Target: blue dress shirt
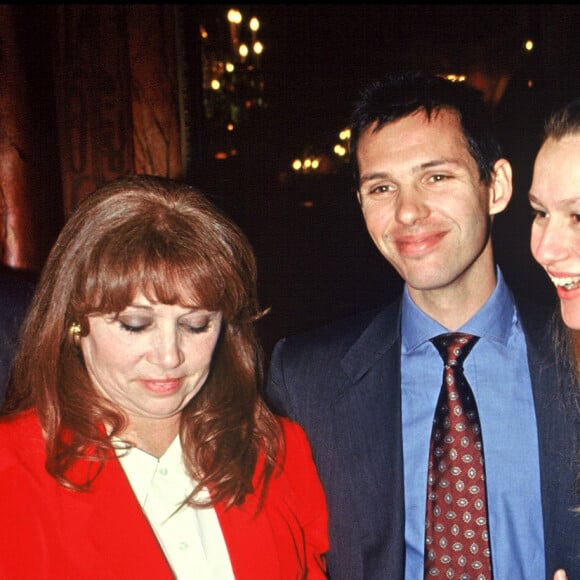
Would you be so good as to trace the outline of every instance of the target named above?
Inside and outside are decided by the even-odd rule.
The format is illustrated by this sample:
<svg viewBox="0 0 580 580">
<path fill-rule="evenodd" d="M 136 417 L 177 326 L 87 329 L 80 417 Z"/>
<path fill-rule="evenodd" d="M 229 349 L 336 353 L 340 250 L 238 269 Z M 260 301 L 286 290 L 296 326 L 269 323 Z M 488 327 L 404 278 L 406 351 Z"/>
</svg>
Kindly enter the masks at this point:
<svg viewBox="0 0 580 580">
<path fill-rule="evenodd" d="M 464 370 L 478 405 L 484 446 L 492 562 L 494 577 L 498 579 L 523 580 L 542 578 L 545 573 L 544 545 L 540 485 L 538 437 L 525 340 L 512 296 L 498 267 L 496 288 L 484 306 L 458 330 L 481 337 L 464 363 Z M 425 314 L 414 304 L 405 286 L 402 311 L 402 403 L 405 497 L 406 580 L 422 580 L 426 508 L 426 487 L 429 445 L 432 423 L 443 374 L 442 359 L 431 342 L 430 338 L 449 331 Z"/>
</svg>

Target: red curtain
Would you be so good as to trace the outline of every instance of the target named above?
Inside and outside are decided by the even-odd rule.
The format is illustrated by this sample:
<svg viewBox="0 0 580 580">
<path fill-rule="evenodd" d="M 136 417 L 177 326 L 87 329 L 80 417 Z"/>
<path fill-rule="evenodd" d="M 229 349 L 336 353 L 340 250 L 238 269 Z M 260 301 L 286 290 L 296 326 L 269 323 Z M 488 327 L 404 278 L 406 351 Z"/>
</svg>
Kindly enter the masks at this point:
<svg viewBox="0 0 580 580">
<path fill-rule="evenodd" d="M 176 178 L 184 178 L 183 125 L 178 72 L 182 53 L 179 43 L 181 22 L 178 5 L 49 5 L 32 6 L 0 5 L 0 194 L 2 262 L 10 267 L 34 272 L 39 270 L 63 222 L 78 202 L 104 181 L 126 173 L 150 173 Z"/>
<path fill-rule="evenodd" d="M 13 268 L 37 269 L 40 265 L 38 240 L 32 233 L 37 229 L 38 221 L 35 212 L 35 193 L 41 185 L 41 180 L 33 157 L 34 129 L 30 112 L 32 105 L 25 77 L 22 71 L 23 66 L 11 5 L 0 5 L 0 77 L 2 81 L 0 85 L 0 198 L 2 217 L 0 224 L 0 233 L 2 241 L 2 262 Z"/>
</svg>

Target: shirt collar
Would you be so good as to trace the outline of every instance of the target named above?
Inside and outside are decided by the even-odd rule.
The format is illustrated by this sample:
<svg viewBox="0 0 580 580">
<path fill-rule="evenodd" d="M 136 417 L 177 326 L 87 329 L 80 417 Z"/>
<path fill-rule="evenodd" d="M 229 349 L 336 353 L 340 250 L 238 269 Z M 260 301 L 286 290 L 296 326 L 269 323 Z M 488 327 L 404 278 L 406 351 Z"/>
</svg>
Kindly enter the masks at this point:
<svg viewBox="0 0 580 580">
<path fill-rule="evenodd" d="M 473 334 L 501 344 L 507 344 L 510 332 L 516 313 L 513 297 L 504 279 L 500 268 L 496 266 L 497 283 L 494 290 L 489 298 L 479 311 L 457 331 Z M 434 336 L 450 331 L 434 320 L 417 307 L 409 295 L 407 286 L 405 284 L 402 301 L 402 344 L 403 352 L 410 352 Z"/>
<path fill-rule="evenodd" d="M 169 447 L 159 459 L 136 447 L 129 447 L 128 449 L 121 439 L 113 438 L 112 441 L 116 449 L 119 460 L 130 482 L 136 496 L 142 506 L 145 504 L 151 484 L 158 470 L 165 468 L 175 473 L 179 470 L 183 470 L 182 463 L 182 449 L 179 435 L 177 435 Z"/>
</svg>

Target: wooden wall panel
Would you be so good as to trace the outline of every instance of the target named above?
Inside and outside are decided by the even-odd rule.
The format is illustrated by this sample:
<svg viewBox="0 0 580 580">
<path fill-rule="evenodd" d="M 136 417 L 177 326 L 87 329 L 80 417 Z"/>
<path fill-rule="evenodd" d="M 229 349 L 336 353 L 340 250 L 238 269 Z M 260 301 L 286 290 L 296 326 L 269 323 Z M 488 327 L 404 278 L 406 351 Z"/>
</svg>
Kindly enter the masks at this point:
<svg viewBox="0 0 580 580">
<path fill-rule="evenodd" d="M 29 94 L 26 76 L 23 71 L 12 8 L 10 5 L 0 5 L 0 88 L 0 233 L 2 262 L 12 268 L 33 270 L 38 268 L 40 264 L 39 240 L 37 236 L 38 230 L 35 209 L 35 191 L 40 181 L 37 167 L 34 162 L 34 133 L 30 114 L 33 95 Z"/>
<path fill-rule="evenodd" d="M 49 4 L 45 5 L 0 5 L 0 179 L 0 261 L 11 267 L 38 272 L 66 218 L 84 197 L 104 182 L 124 174 L 149 173 L 176 178 L 186 178 L 186 138 L 184 93 L 180 86 L 184 84 L 183 48 L 179 43 L 183 30 L 184 5 L 128 4 Z"/>
<path fill-rule="evenodd" d="M 134 170 L 139 173 L 147 173 L 176 178 L 183 178 L 184 169 L 182 160 L 179 103 L 180 92 L 177 70 L 178 49 L 176 36 L 178 11 L 176 5 L 133 5 L 127 9 L 127 20 L 132 96 Z"/>
<path fill-rule="evenodd" d="M 55 56 L 55 91 L 65 214 L 69 214 L 76 204 L 101 183 L 122 174 L 133 171 L 134 163 L 132 135 L 133 131 L 131 109 L 131 74 L 127 46 L 127 36 L 123 5 L 58 5 Z"/>
</svg>

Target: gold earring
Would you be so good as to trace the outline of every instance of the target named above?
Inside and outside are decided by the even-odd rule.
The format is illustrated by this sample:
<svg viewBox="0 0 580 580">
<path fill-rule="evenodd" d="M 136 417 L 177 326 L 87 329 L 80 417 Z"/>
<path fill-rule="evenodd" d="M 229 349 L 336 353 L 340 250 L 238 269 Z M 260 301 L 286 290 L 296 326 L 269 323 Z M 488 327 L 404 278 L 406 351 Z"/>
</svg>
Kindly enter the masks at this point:
<svg viewBox="0 0 580 580">
<path fill-rule="evenodd" d="M 69 334 L 71 337 L 73 343 L 77 348 L 80 344 L 81 327 L 80 324 L 76 322 L 75 322 L 70 325 L 69 330 Z"/>
</svg>

